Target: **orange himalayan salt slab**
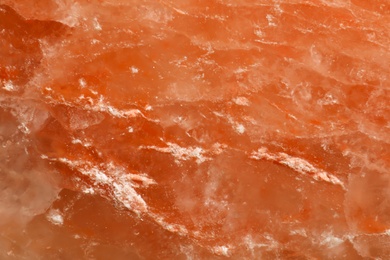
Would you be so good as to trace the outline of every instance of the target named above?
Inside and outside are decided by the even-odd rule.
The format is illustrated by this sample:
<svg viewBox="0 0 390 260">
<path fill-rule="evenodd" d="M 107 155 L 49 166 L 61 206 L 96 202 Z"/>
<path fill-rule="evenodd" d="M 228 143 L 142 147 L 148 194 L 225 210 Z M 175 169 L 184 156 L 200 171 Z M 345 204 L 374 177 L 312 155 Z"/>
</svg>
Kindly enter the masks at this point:
<svg viewBox="0 0 390 260">
<path fill-rule="evenodd" d="M 361 1 L 132 1 L 125 0 L 93 1 L 18 1 L 0 0 L 0 152 L 1 156 L 0 245 L 1 258 L 131 259 L 345 259 L 386 258 L 390 253 L 387 245 L 390 240 L 389 167 L 390 114 L 389 101 L 389 5 L 383 0 L 369 6 Z"/>
</svg>

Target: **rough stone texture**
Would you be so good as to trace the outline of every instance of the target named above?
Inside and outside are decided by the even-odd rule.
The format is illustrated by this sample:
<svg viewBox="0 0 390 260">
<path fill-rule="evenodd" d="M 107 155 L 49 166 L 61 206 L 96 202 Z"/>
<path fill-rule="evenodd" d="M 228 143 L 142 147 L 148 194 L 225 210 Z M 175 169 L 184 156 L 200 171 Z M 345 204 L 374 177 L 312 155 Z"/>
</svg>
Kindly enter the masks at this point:
<svg viewBox="0 0 390 260">
<path fill-rule="evenodd" d="M 390 3 L 384 0 L 290 0 L 223 0 L 150 1 L 146 0 L 0 0 L 0 259 L 380 259 L 387 259 L 390 254 L 390 86 Z"/>
</svg>

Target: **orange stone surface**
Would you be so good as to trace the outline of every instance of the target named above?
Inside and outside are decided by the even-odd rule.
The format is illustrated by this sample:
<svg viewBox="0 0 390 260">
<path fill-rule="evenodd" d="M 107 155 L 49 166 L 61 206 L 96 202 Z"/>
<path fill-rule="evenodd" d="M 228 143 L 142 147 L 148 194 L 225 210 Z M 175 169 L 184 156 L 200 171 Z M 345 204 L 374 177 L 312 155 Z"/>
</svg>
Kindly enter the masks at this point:
<svg viewBox="0 0 390 260">
<path fill-rule="evenodd" d="M 390 249 L 390 4 L 387 0 L 43 0 L 0 0 L 0 259 L 305 259 L 389 259 Z"/>
</svg>

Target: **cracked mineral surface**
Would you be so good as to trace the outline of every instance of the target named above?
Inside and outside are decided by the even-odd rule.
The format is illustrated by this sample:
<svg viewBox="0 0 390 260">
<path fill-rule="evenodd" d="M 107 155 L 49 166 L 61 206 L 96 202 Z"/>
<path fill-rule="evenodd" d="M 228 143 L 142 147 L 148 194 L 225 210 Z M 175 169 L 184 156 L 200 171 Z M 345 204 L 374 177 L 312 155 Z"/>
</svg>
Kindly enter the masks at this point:
<svg viewBox="0 0 390 260">
<path fill-rule="evenodd" d="M 390 3 L 385 0 L 98 0 L 0 0 L 0 259 L 328 259 L 388 259 L 390 250 Z"/>
</svg>

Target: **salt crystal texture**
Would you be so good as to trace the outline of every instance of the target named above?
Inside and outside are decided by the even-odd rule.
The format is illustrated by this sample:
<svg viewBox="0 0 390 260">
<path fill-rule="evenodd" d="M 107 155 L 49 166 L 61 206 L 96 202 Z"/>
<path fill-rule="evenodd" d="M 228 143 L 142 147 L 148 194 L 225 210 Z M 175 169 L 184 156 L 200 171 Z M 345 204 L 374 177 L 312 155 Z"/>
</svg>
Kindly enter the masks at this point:
<svg viewBox="0 0 390 260">
<path fill-rule="evenodd" d="M 119 0 L 98 1 L 80 0 L 0 0 L 0 259 L 357 259 L 388 259 L 390 238 L 390 5 L 388 1 L 258 0 L 157 1 Z"/>
</svg>

